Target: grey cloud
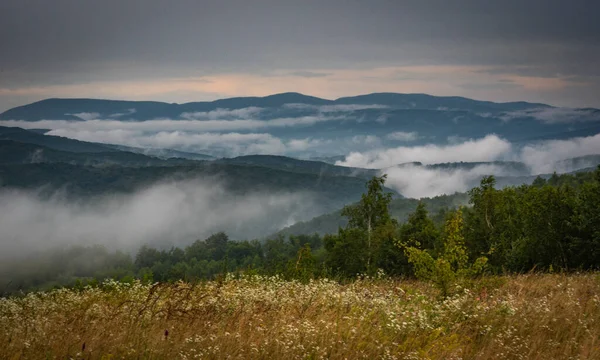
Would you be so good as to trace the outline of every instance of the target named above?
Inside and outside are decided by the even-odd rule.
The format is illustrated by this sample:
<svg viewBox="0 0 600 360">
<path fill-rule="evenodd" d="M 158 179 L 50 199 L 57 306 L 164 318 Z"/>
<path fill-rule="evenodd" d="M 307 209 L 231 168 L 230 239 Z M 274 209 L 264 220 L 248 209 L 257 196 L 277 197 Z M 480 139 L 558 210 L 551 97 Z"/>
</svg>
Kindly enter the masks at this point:
<svg viewBox="0 0 600 360">
<path fill-rule="evenodd" d="M 126 112 L 118 113 L 113 114 L 109 115 L 109 118 L 123 118 L 131 115 L 135 113 L 136 113 L 137 110 L 133 108 L 132 109 L 128 109 Z M 98 117 L 96 114 L 96 118 Z M 85 118 L 84 120 L 86 120 Z"/>
<path fill-rule="evenodd" d="M 108 0 L 78 1 L 6 0 L 0 4 L 0 43 L 4 46 L 0 63 L 3 85 L 19 87 L 44 83 L 82 83 L 110 78 L 133 79 L 200 76 L 224 72 L 242 72 L 259 73 L 275 69 L 286 69 L 302 76 L 328 73 L 310 69 L 350 68 L 407 64 L 449 64 L 506 66 L 508 72 L 514 73 L 513 67 L 528 67 L 532 73 L 590 76 L 598 73 L 597 60 L 600 56 L 600 24 L 596 18 L 600 4 L 592 0 L 516 0 L 494 1 L 464 0 L 395 1 L 377 0 L 369 2 L 326 1 L 287 1 L 261 0 L 250 3 L 242 0 L 202 1 L 182 0 L 175 3 L 156 0 Z"/>
<path fill-rule="evenodd" d="M 133 130 L 117 129 L 105 130 L 81 130 L 74 128 L 50 130 L 49 135 L 61 136 L 84 141 L 89 141 L 146 148 L 167 148 L 185 151 L 209 153 L 215 156 L 234 156 L 252 154 L 281 154 L 286 152 L 286 146 L 282 140 L 267 133 L 201 133 L 181 131 L 170 131 L 148 132 Z"/>
<path fill-rule="evenodd" d="M 298 221 L 306 220 L 316 215 L 312 195 L 308 193 L 280 194 L 251 193 L 243 196 L 230 194 L 218 183 L 194 181 L 159 183 L 130 195 L 120 195 L 94 199 L 90 201 L 68 201 L 58 195 L 50 199 L 42 199 L 33 192 L 6 190 L 0 191 L 0 226 L 2 233 L 0 240 L 0 258 L 22 254 L 27 251 L 71 244 L 87 245 L 101 243 L 109 247 L 134 250 L 144 243 L 184 245 L 219 231 L 227 231 L 232 238 L 245 239 L 264 236 Z"/>
<path fill-rule="evenodd" d="M 593 109 L 578 109 L 554 107 L 556 108 L 542 108 L 507 112 L 499 117 L 504 121 L 509 121 L 515 118 L 531 117 L 537 120 L 547 123 L 564 123 L 579 122 L 596 121 L 600 120 L 600 111 Z"/>
<path fill-rule="evenodd" d="M 72 115 L 78 117 L 83 120 L 88 120 L 99 119 L 97 118 L 101 115 L 98 113 L 90 113 L 82 112 L 84 113 L 80 113 L 66 114 L 64 115 Z"/>
<path fill-rule="evenodd" d="M 522 88 L 525 86 L 509 81 L 496 81 L 498 82 L 486 83 L 482 82 L 476 83 L 475 82 L 459 84 L 458 86 L 464 89 L 471 90 L 499 89 L 506 89 L 506 90 L 518 88 Z"/>
<path fill-rule="evenodd" d="M 496 175 L 500 176 L 513 175 L 520 175 L 506 170 L 504 167 L 492 165 L 482 165 L 476 166 L 470 169 L 433 169 L 420 166 L 409 165 L 388 168 L 381 171 L 389 176 L 386 185 L 399 192 L 407 197 L 415 198 L 430 197 L 458 192 L 464 192 L 475 186 L 481 177 L 487 175 Z"/>
<path fill-rule="evenodd" d="M 399 164 L 417 161 L 427 164 L 467 161 L 467 162 L 480 161 L 491 161 L 498 160 L 508 155 L 511 150 L 511 144 L 507 141 L 495 135 L 489 135 L 480 139 L 473 139 L 457 144 L 452 144 L 444 146 L 440 146 L 431 144 L 411 147 L 403 146 L 394 148 L 380 149 L 364 152 L 352 152 L 342 161 L 335 163 L 344 166 L 358 167 L 379 169 L 391 167 Z"/>
<path fill-rule="evenodd" d="M 387 135 L 386 137 L 391 140 L 401 141 L 406 142 L 414 141 L 418 139 L 419 137 L 417 132 L 405 132 L 397 131 L 399 132 L 394 132 Z"/>
<path fill-rule="evenodd" d="M 552 140 L 526 145 L 521 149 L 518 155 L 518 159 L 529 165 L 533 174 L 546 173 L 550 173 L 554 171 L 563 172 L 578 170 L 575 168 L 565 168 L 565 163 L 561 164 L 561 160 L 588 155 L 600 154 L 600 133 L 594 136 L 575 138 L 564 140 Z"/>
<path fill-rule="evenodd" d="M 258 107 L 250 107 L 248 108 L 236 109 L 232 110 L 228 109 L 217 109 L 212 111 L 206 112 L 202 112 L 182 113 L 180 117 L 191 120 L 214 120 L 223 119 L 227 120 L 238 119 L 249 119 L 258 115 L 264 110 Z"/>
<path fill-rule="evenodd" d="M 104 120 L 95 118 L 90 120 L 77 122 L 62 120 L 44 120 L 33 122 L 14 120 L 1 120 L 0 124 L 7 126 L 14 126 L 29 129 L 33 128 L 58 129 L 103 130 L 121 129 L 126 130 L 149 131 L 231 131 L 250 130 L 270 128 L 291 127 L 301 125 L 310 125 L 321 122 L 345 120 L 344 116 L 339 116 L 319 114 L 315 115 L 264 120 L 246 118 L 242 116 L 250 116 L 250 111 L 242 109 L 230 111 L 218 111 L 202 113 L 189 113 L 184 115 L 192 120 L 181 120 L 161 119 L 138 122 L 115 120 L 116 119 Z M 87 117 L 95 114 L 86 114 Z"/>
<path fill-rule="evenodd" d="M 300 77 L 311 78 L 325 77 L 330 75 L 331 74 L 327 73 L 308 71 L 304 70 L 305 71 L 295 71 L 290 73 L 290 75 L 296 76 Z"/>
<path fill-rule="evenodd" d="M 342 161 L 337 161 L 338 165 L 381 169 L 381 173 L 388 173 L 388 186 L 409 197 L 427 197 L 465 191 L 476 185 L 477 181 L 484 175 L 515 176 L 547 174 L 555 171 L 561 173 L 575 171 L 582 168 L 596 166 L 599 160 L 585 159 L 575 162 L 565 160 L 591 155 L 600 155 L 600 134 L 594 136 L 559 140 L 544 141 L 518 146 L 492 135 L 476 140 L 453 138 L 450 145 L 444 146 L 431 145 L 379 149 L 363 152 L 352 152 Z M 483 162 L 496 160 L 509 160 L 523 162 L 526 166 L 529 173 L 522 173 L 513 168 L 490 164 L 480 165 L 467 169 L 454 169 L 434 168 L 405 164 L 412 162 L 421 162 L 427 164 L 451 162 Z"/>
</svg>

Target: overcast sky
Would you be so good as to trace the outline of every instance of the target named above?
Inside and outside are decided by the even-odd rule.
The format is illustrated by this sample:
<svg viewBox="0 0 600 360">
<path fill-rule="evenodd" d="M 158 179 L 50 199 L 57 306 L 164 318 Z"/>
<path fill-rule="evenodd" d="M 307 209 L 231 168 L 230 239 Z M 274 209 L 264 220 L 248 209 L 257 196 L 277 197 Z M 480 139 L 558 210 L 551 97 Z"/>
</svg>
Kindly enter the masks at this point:
<svg viewBox="0 0 600 360">
<path fill-rule="evenodd" d="M 277 1 L 273 0 L 166 1 L 150 0 L 1 0 L 0 8 L 0 110 L 50 97 L 85 97 L 182 102 L 293 91 L 329 98 L 373 92 L 414 92 L 438 95 L 457 95 L 496 101 L 527 100 L 563 106 L 600 107 L 600 0 L 506 0 L 498 1 L 464 0 Z"/>
</svg>

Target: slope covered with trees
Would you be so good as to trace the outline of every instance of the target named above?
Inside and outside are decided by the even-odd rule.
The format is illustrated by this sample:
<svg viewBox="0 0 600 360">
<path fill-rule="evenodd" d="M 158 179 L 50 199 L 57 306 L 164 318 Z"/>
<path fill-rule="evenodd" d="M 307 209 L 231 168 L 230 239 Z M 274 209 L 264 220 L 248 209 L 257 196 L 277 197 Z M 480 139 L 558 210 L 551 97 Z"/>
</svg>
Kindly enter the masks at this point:
<svg viewBox="0 0 600 360">
<path fill-rule="evenodd" d="M 255 273 L 304 280 L 320 277 L 353 278 L 361 274 L 374 275 L 381 272 L 396 276 L 428 278 L 449 292 L 451 281 L 467 274 L 496 274 L 529 272 L 533 270 L 548 272 L 599 269 L 600 262 L 600 168 L 592 173 L 554 176 L 548 180 L 540 178 L 530 185 L 496 189 L 494 177 L 488 177 L 468 193 L 469 206 L 450 207 L 434 216 L 429 215 L 426 202 L 418 202 L 406 221 L 399 221 L 390 215 L 393 202 L 384 187 L 385 177 L 375 177 L 369 181 L 367 191 L 356 204 L 343 208 L 342 213 L 347 219 L 347 224 L 329 235 L 283 235 L 263 241 L 257 240 L 231 241 L 225 233 L 219 233 L 181 248 L 160 249 L 144 246 L 133 256 L 96 247 L 85 247 L 57 250 L 49 254 L 39 254 L 23 262 L 3 262 L 1 272 L 4 291 L 12 292 L 18 289 L 45 288 L 55 285 L 69 285 L 110 277 L 121 279 L 137 278 L 156 281 L 195 280 L 210 278 L 229 272 Z"/>
</svg>

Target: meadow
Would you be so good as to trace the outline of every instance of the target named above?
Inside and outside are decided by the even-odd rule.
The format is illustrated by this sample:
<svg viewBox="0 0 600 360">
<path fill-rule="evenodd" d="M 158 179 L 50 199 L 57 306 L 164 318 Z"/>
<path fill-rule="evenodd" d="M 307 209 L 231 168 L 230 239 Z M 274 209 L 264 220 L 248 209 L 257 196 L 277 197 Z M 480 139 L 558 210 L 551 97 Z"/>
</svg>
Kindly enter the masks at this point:
<svg viewBox="0 0 600 360">
<path fill-rule="evenodd" d="M 481 278 L 465 282 L 445 298 L 427 281 L 390 279 L 384 276 L 362 277 L 349 283 L 323 279 L 303 282 L 259 275 L 229 276 L 213 281 L 144 284 L 138 281 L 127 283 L 107 281 L 99 285 L 24 294 L 0 299 L 0 358 L 7 359 L 106 359 L 128 358 L 151 359 L 600 359 L 600 273 L 582 273 L 578 274 L 533 274 Z"/>
</svg>

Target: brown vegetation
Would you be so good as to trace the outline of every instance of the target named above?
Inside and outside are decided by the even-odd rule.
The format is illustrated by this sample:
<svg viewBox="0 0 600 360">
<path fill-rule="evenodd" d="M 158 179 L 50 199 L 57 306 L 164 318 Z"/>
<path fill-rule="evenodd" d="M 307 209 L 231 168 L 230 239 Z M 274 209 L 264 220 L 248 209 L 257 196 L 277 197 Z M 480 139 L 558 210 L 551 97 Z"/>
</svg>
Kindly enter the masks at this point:
<svg viewBox="0 0 600 360">
<path fill-rule="evenodd" d="M 597 273 L 571 275 L 528 275 L 478 279 L 446 299 L 441 299 L 437 290 L 425 282 L 364 278 L 344 285 L 330 280 L 319 280 L 304 284 L 275 277 L 250 276 L 195 284 L 184 283 L 144 285 L 138 282 L 131 284 L 108 282 L 98 288 L 32 293 L 25 296 L 0 299 L 0 356 L 7 359 L 28 358 L 88 359 L 129 358 L 190 359 L 194 358 L 333 359 L 491 359 L 600 359 L 600 278 Z"/>
</svg>

